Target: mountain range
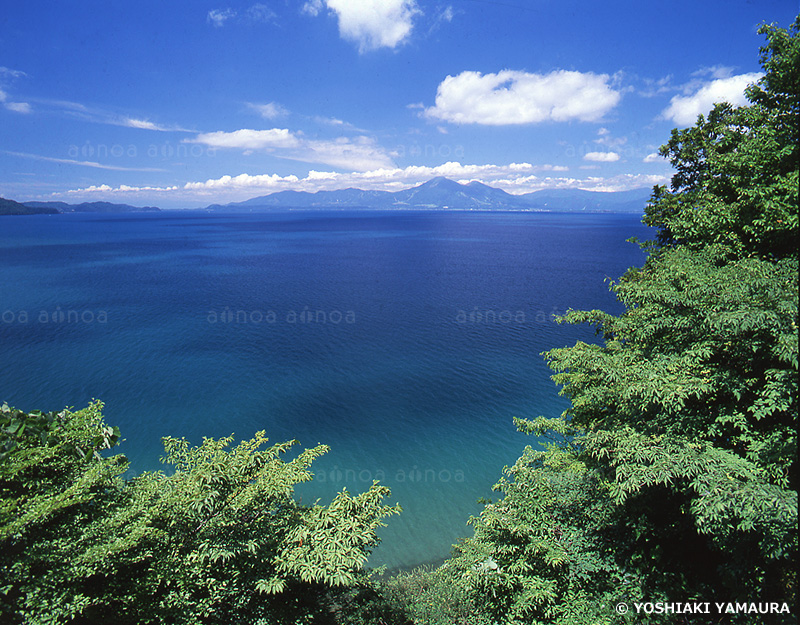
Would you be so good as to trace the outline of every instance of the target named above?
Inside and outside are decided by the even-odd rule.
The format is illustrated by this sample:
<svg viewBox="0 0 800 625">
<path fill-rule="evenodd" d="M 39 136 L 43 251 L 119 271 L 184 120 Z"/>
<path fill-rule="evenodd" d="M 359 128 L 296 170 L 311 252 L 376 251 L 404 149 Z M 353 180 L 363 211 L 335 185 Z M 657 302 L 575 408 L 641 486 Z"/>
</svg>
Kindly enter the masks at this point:
<svg viewBox="0 0 800 625">
<path fill-rule="evenodd" d="M 24 204 L 11 200 L 0 197 L 0 215 L 21 215 L 44 214 L 55 214 L 60 212 L 54 208 L 38 207 L 30 207 Z"/>
<path fill-rule="evenodd" d="M 520 195 L 514 195 L 476 181 L 462 184 L 443 177 L 437 177 L 417 186 L 396 192 L 365 190 L 350 188 L 332 191 L 309 192 L 288 190 L 225 205 L 211 204 L 207 210 L 258 210 L 280 208 L 351 208 L 374 209 L 447 209 L 476 210 L 519 210 L 565 212 L 643 212 L 651 193 L 649 187 L 620 192 L 598 192 L 573 189 L 544 190 Z"/>
<path fill-rule="evenodd" d="M 48 209 L 60 213 L 84 212 L 97 213 L 116 213 L 139 212 L 156 212 L 161 210 L 159 208 L 150 206 L 144 207 L 138 207 L 126 204 L 121 204 L 106 202 L 86 202 L 78 204 L 71 204 L 56 201 L 52 202 L 46 202 L 30 201 L 22 204 L 30 209 Z"/>
<path fill-rule="evenodd" d="M 560 189 L 544 190 L 518 195 L 514 195 L 476 181 L 464 184 L 442 177 L 437 177 L 414 187 L 394 192 L 350 188 L 331 191 L 310 192 L 287 190 L 228 204 L 212 204 L 205 210 L 216 211 L 255 211 L 281 209 L 341 208 L 383 210 L 411 209 L 499 210 L 557 212 L 605 212 L 642 213 L 651 193 L 649 187 L 619 192 L 600 192 L 575 189 Z M 0 198 L 0 214 L 73 213 L 83 212 L 101 213 L 155 212 L 162 209 L 150 206 L 142 207 L 104 202 L 88 202 L 77 204 L 32 201 L 20 203 Z"/>
</svg>

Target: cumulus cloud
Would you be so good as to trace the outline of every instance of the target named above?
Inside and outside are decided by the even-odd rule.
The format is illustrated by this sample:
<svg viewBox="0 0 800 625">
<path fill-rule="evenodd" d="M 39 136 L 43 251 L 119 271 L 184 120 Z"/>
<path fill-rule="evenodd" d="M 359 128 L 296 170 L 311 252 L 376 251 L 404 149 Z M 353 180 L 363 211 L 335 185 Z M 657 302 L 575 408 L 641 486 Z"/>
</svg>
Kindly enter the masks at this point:
<svg viewBox="0 0 800 625">
<path fill-rule="evenodd" d="M 216 148 L 238 148 L 246 150 L 254 150 L 276 148 L 287 148 L 296 147 L 300 141 L 287 129 L 274 128 L 267 130 L 242 129 L 231 132 L 219 131 L 215 132 L 198 134 L 194 139 L 185 139 L 185 143 L 197 143 Z"/>
<path fill-rule="evenodd" d="M 664 175 L 624 174 L 608 178 L 596 176 L 581 178 L 547 175 L 563 171 L 563 167 L 525 163 L 467 165 L 456 162 L 449 162 L 435 167 L 413 166 L 402 168 L 381 168 L 369 171 L 344 173 L 311 170 L 303 179 L 293 175 L 253 174 L 225 175 L 203 181 L 188 182 L 181 186 L 156 187 L 152 186 L 135 187 L 126 185 L 115 187 L 105 184 L 68 191 L 70 195 L 94 198 L 111 196 L 121 200 L 125 198 L 142 202 L 169 201 L 178 202 L 183 206 L 193 202 L 198 205 L 244 200 L 256 196 L 289 189 L 311 192 L 355 187 L 365 189 L 396 191 L 417 185 L 436 176 L 445 176 L 462 183 L 476 181 L 485 183 L 513 194 L 520 194 L 543 189 L 581 189 L 599 191 L 620 191 L 668 183 L 669 177 Z"/>
<path fill-rule="evenodd" d="M 589 152 L 584 155 L 583 159 L 587 161 L 598 162 L 617 162 L 620 158 L 620 154 L 610 151 L 607 152 Z"/>
<path fill-rule="evenodd" d="M 221 131 L 201 134 L 184 142 L 203 144 L 213 148 L 230 148 L 248 151 L 266 151 L 281 158 L 311 163 L 320 163 L 349 170 L 364 171 L 380 167 L 393 167 L 392 158 L 371 137 L 361 136 L 353 138 L 342 137 L 332 140 L 309 140 L 286 129 L 273 128 L 269 130 L 259 130 L 243 129 L 231 132 Z"/>
<path fill-rule="evenodd" d="M 376 189 L 393 190 L 413 186 L 437 176 L 445 176 L 463 182 L 474 180 L 483 181 L 526 178 L 529 182 L 536 178 L 535 172 L 546 171 L 559 171 L 567 169 L 550 165 L 536 166 L 529 163 L 513 163 L 506 165 L 465 165 L 458 162 L 448 162 L 438 166 L 410 166 L 405 168 L 383 167 L 366 171 L 338 172 L 312 170 L 302 179 L 294 175 L 280 176 L 276 174 L 254 174 L 224 175 L 218 178 L 189 182 L 180 187 L 140 187 L 99 185 L 71 191 L 72 193 L 91 192 L 133 193 L 138 191 L 147 192 L 159 191 L 166 193 L 178 190 L 196 192 L 205 197 L 211 192 L 239 195 L 251 198 L 253 193 L 262 193 L 290 189 L 312 191 L 343 188 L 353 186 L 365 189 Z"/>
<path fill-rule="evenodd" d="M 654 163 L 658 162 L 663 163 L 667 161 L 662 155 L 657 152 L 653 152 L 644 157 L 642 161 L 644 163 Z"/>
<path fill-rule="evenodd" d="M 434 106 L 424 110 L 423 116 L 458 124 L 504 125 L 539 123 L 549 121 L 561 122 L 574 120 L 590 122 L 599 120 L 617 105 L 621 98 L 621 93 L 609 86 L 609 75 L 560 70 L 545 75 L 509 70 L 504 70 L 497 73 L 482 74 L 475 71 L 465 71 L 455 76 L 449 76 L 438 86 Z"/>
<path fill-rule="evenodd" d="M 177 191 L 179 186 L 162 187 L 121 185 L 117 187 L 112 187 L 106 184 L 92 185 L 86 188 L 69 190 L 66 192 L 69 194 L 80 194 L 82 195 L 99 193 L 130 194 L 134 195 L 144 193 Z M 52 194 L 55 196 L 59 194 Z"/>
<path fill-rule="evenodd" d="M 293 175 L 282 177 L 275 174 L 267 175 L 257 175 L 241 174 L 237 176 L 226 175 L 216 179 L 209 179 L 204 182 L 189 182 L 184 185 L 182 189 L 189 190 L 204 190 L 229 189 L 233 188 L 238 189 L 267 189 L 284 185 L 288 183 L 292 184 L 298 182 L 299 179 Z"/>
<path fill-rule="evenodd" d="M 748 73 L 728 77 L 718 78 L 704 83 L 687 94 L 674 96 L 671 100 L 669 105 L 661 114 L 662 119 L 670 120 L 682 126 L 688 126 L 694 124 L 699 114 L 706 114 L 718 103 L 727 102 L 735 106 L 739 106 L 747 104 L 745 89 L 748 85 L 755 82 L 764 75 L 760 73 Z M 718 75 L 722 70 L 715 67 L 716 71 L 711 75 Z"/>
<path fill-rule="evenodd" d="M 380 48 L 395 48 L 407 41 L 413 29 L 415 16 L 421 13 L 414 0 L 323 0 L 309 0 L 303 6 L 302 11 L 308 15 L 317 16 L 325 5 L 337 18 L 340 36 L 344 39 L 355 43 L 361 53 Z"/>
</svg>

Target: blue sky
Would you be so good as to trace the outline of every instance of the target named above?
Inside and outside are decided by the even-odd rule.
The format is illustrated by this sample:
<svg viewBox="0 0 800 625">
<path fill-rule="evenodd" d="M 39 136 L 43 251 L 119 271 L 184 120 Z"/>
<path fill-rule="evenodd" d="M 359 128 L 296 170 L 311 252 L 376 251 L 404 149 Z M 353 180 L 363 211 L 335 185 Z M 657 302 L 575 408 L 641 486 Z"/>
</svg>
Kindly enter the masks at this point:
<svg viewBox="0 0 800 625">
<path fill-rule="evenodd" d="M 110 201 L 175 208 L 241 200 L 285 189 L 315 190 L 351 187 L 398 191 L 440 174 L 461 181 L 478 180 L 517 194 L 557 186 L 609 191 L 652 186 L 669 180 L 670 166 L 654 154 L 675 126 L 688 126 L 715 101 L 742 103 L 744 85 L 758 78 L 759 23 L 767 21 L 787 28 L 798 11 L 797 1 L 773 0 L 616 1 L 578 0 L 419 0 L 107 1 L 48 2 L 6 2 L 0 15 L 0 196 L 19 200 Z"/>
</svg>

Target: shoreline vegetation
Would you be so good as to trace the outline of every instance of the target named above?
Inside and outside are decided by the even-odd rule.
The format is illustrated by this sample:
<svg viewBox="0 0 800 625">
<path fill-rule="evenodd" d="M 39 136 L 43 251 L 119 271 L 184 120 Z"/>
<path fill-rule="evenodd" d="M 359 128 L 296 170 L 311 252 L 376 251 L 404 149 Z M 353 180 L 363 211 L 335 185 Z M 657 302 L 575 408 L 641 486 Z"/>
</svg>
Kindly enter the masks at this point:
<svg viewBox="0 0 800 625">
<path fill-rule="evenodd" d="M 795 623 L 797 599 L 797 471 L 796 454 L 798 346 L 798 148 L 800 16 L 789 29 L 763 25 L 762 78 L 747 89 L 748 106 L 718 105 L 689 128 L 675 130 L 661 152 L 677 170 L 669 187 L 654 187 L 643 221 L 657 230 L 656 240 L 640 243 L 649 255 L 643 267 L 630 269 L 611 288 L 626 310 L 617 317 L 601 311 L 569 311 L 559 319 L 564 323 L 590 323 L 598 329 L 598 343 L 553 349 L 544 355 L 571 407 L 559 418 L 515 419 L 516 428 L 544 442 L 543 451 L 528 446 L 493 488 L 499 495 L 468 521 L 473 530 L 443 563 L 377 575 L 363 569 L 381 526 L 402 509 L 388 503 L 390 490 L 376 481 L 363 493 L 340 492 L 328 505 L 301 506 L 293 497 L 294 485 L 313 479 L 313 461 L 328 451 L 325 444 L 299 451 L 294 440 L 270 445 L 262 432 L 235 445 L 233 438 L 206 439 L 197 447 L 180 438 L 164 438 L 165 464 L 173 468 L 123 479 L 128 461 L 114 451 L 121 433 L 105 422 L 100 401 L 76 412 L 24 413 L 3 404 L 0 410 L 0 613 L 7 624 L 45 623 L 335 625 L 555 625 L 674 622 L 675 614 L 692 623 Z"/>
</svg>

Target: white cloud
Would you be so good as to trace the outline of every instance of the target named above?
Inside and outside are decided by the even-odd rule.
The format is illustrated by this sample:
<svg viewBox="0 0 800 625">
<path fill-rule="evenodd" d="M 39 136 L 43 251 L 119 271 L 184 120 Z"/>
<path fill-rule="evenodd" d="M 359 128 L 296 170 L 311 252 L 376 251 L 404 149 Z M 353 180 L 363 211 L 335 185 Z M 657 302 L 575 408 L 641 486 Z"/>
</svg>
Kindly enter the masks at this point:
<svg viewBox="0 0 800 625">
<path fill-rule="evenodd" d="M 243 129 L 232 132 L 216 132 L 199 134 L 193 139 L 184 140 L 188 143 L 199 143 L 215 148 L 226 148 L 241 149 L 246 151 L 259 150 L 267 151 L 277 157 L 309 163 L 320 163 L 347 170 L 364 171 L 381 167 L 393 167 L 392 158 L 371 138 L 363 136 L 352 138 L 341 137 L 333 140 L 308 140 L 285 129 L 274 128 L 269 130 L 259 130 Z"/>
<path fill-rule="evenodd" d="M 365 134 L 370 131 L 358 127 L 351 123 L 338 118 L 316 115 L 308 118 L 316 124 L 334 128 L 340 132 L 348 132 Z"/>
<path fill-rule="evenodd" d="M 299 140 L 287 129 L 274 128 L 267 130 L 259 130 L 243 129 L 230 132 L 219 131 L 215 132 L 198 134 L 194 139 L 185 139 L 185 143 L 197 143 L 216 148 L 238 148 L 248 150 L 254 150 L 276 148 L 289 148 L 299 146 Z"/>
<path fill-rule="evenodd" d="M 609 75 L 560 70 L 545 75 L 509 70 L 504 70 L 497 73 L 482 74 L 474 71 L 466 71 L 456 76 L 448 76 L 438 87 L 434 107 L 426 108 L 423 115 L 430 118 L 461 124 L 505 125 L 538 123 L 548 121 L 598 121 L 619 103 L 621 94 L 609 86 Z"/>
<path fill-rule="evenodd" d="M 44 109 L 62 115 L 93 123 L 164 132 L 196 132 L 196 130 L 187 129 L 177 125 L 161 125 L 139 117 L 122 116 L 117 112 L 91 107 L 75 102 L 43 98 L 31 98 L 30 100 L 40 109 Z"/>
<path fill-rule="evenodd" d="M 159 130 L 159 127 L 155 124 L 149 121 L 145 120 L 141 120 L 130 118 L 125 118 L 122 123 L 124 125 L 132 128 L 154 130 Z"/>
<path fill-rule="evenodd" d="M 392 166 L 393 162 L 386 152 L 381 148 L 370 138 L 362 136 L 353 139 L 341 138 L 331 141 L 311 141 L 305 142 L 303 149 L 294 155 L 287 155 L 287 158 L 308 162 L 320 163 L 348 170 L 363 171 L 378 167 Z"/>
<path fill-rule="evenodd" d="M 357 44 L 361 53 L 380 48 L 394 48 L 406 42 L 412 31 L 415 16 L 421 13 L 414 0 L 323 0 L 325 5 L 338 19 L 340 37 Z M 303 5 L 302 12 L 315 16 L 320 13 L 323 3 L 319 0 L 310 0 Z"/>
<path fill-rule="evenodd" d="M 217 28 L 222 27 L 226 21 L 236 16 L 236 11 L 230 8 L 224 9 L 215 9 L 208 12 L 207 17 L 207 21 Z"/>
<path fill-rule="evenodd" d="M 693 76 L 709 76 L 713 79 L 722 79 L 731 77 L 733 74 L 734 68 L 729 66 L 717 65 L 714 66 L 704 67 L 692 73 Z"/>
<path fill-rule="evenodd" d="M 610 151 L 606 152 L 590 152 L 586 153 L 583 157 L 584 160 L 594 162 L 617 162 L 620 158 L 620 154 L 613 152 Z"/>
<path fill-rule="evenodd" d="M 257 3 L 252 5 L 248 8 L 240 15 L 233 8 L 217 9 L 209 11 L 207 15 L 207 21 L 214 26 L 218 28 L 222 27 L 230 20 L 240 23 L 251 23 L 249 24 L 274 22 L 277 17 L 276 13 L 267 5 L 262 3 Z"/>
<path fill-rule="evenodd" d="M 315 17 L 321 12 L 324 7 L 322 0 L 307 0 L 303 5 L 301 9 L 301 13 L 302 13 Z"/>
<path fill-rule="evenodd" d="M 4 66 L 0 66 L 0 76 L 7 76 L 13 78 L 17 78 L 21 77 L 26 76 L 25 72 L 17 70 L 13 70 Z"/>
<path fill-rule="evenodd" d="M 7 102 L 3 105 L 9 110 L 20 113 L 27 114 L 32 112 L 32 109 L 29 103 L 21 102 Z"/>
<path fill-rule="evenodd" d="M 131 194 L 136 195 L 144 192 L 148 193 L 157 192 L 165 192 L 176 191 L 180 188 L 178 186 L 164 187 L 143 186 L 139 187 L 126 185 L 121 185 L 117 187 L 112 187 L 106 184 L 92 185 L 88 187 L 80 189 L 68 190 L 67 194 L 94 194 L 98 193 Z M 59 194 L 52 194 L 56 196 Z"/>
<path fill-rule="evenodd" d="M 455 13 L 453 7 L 449 5 L 440 11 L 436 18 L 436 22 L 439 23 L 445 22 L 449 23 L 454 19 Z"/>
<path fill-rule="evenodd" d="M 105 165 L 97 162 L 89 161 L 81 161 L 70 159 L 64 159 L 19 152 L 6 151 L 5 153 L 15 156 L 25 158 L 36 160 L 63 164 L 83 166 L 105 170 L 120 171 L 157 172 L 164 172 L 164 169 L 152 168 L 134 168 L 119 166 Z"/>
<path fill-rule="evenodd" d="M 184 129 L 165 127 L 146 120 L 131 118 L 124 118 L 120 121 L 119 125 L 132 128 L 150 130 L 162 132 L 179 131 L 188 132 Z"/>
<path fill-rule="evenodd" d="M 32 109 L 29 103 L 23 102 L 17 102 L 9 101 L 8 93 L 0 89 L 0 103 L 8 110 L 19 113 L 26 114 L 31 113 Z M 10 73 L 12 71 L 5 68 L 0 68 L 0 69 Z M 0 75 L 2 75 L 1 71 Z"/>
<path fill-rule="evenodd" d="M 165 126 L 154 123 L 148 120 L 128 117 L 125 117 L 120 119 L 114 118 L 108 119 L 105 123 L 131 128 L 163 132 L 194 132 L 194 131 L 177 126 Z M 96 122 L 101 120 L 92 120 Z"/>
<path fill-rule="evenodd" d="M 764 75 L 760 73 L 748 73 L 739 75 L 716 79 L 697 87 L 693 93 L 675 96 L 671 99 L 670 104 L 661 114 L 661 118 L 673 121 L 682 126 L 689 126 L 696 122 L 698 115 L 707 114 L 716 103 L 728 102 L 734 106 L 739 106 L 747 104 L 745 89 L 748 85 L 756 81 Z M 723 69 L 714 68 L 713 75 L 719 74 Z"/>
<path fill-rule="evenodd" d="M 627 137 L 613 137 L 609 129 L 602 127 L 597 131 L 598 138 L 593 141 L 598 144 L 603 145 L 609 148 L 619 148 L 627 143 Z"/>
<path fill-rule="evenodd" d="M 332 118 L 320 116 L 315 116 L 311 119 L 317 123 L 327 125 L 339 127 L 350 126 L 347 124 L 344 121 L 337 118 Z"/>
<path fill-rule="evenodd" d="M 204 182 L 192 182 L 186 183 L 182 188 L 186 190 L 202 190 L 229 189 L 233 188 L 238 189 L 266 189 L 280 187 L 286 183 L 292 184 L 298 182 L 298 178 L 293 175 L 282 177 L 275 174 L 267 175 L 258 175 L 252 176 L 248 174 L 241 174 L 234 177 L 229 175 L 225 175 L 218 179 L 209 179 Z"/>
<path fill-rule="evenodd" d="M 561 172 L 566 168 L 549 165 L 536 166 L 529 163 L 512 163 L 505 165 L 466 165 L 456 162 L 449 162 L 435 167 L 413 166 L 402 168 L 382 168 L 361 172 L 342 173 L 310 170 L 304 179 L 293 175 L 283 176 L 272 174 L 251 174 L 227 175 L 203 181 L 188 182 L 180 186 L 157 187 L 149 186 L 136 187 L 124 185 L 116 187 L 104 184 L 69 191 L 70 196 L 93 198 L 112 196 L 118 200 L 125 198 L 142 202 L 173 202 L 183 206 L 192 203 L 199 205 L 239 201 L 257 196 L 288 189 L 312 192 L 353 187 L 364 189 L 395 191 L 417 185 L 436 176 L 445 176 L 462 183 L 478 181 L 514 194 L 520 194 L 543 189 L 566 188 L 600 191 L 619 191 L 665 184 L 670 180 L 667 175 L 624 174 L 608 178 L 593 176 L 584 178 L 541 176 L 545 172 Z"/>
<path fill-rule="evenodd" d="M 274 21 L 277 17 L 275 12 L 265 4 L 258 3 L 249 7 L 246 12 L 247 19 L 252 22 L 261 22 L 266 23 Z"/>
<path fill-rule="evenodd" d="M 666 159 L 657 152 L 653 152 L 644 157 L 642 161 L 644 163 L 657 163 L 655 162 L 665 163 Z"/>
<path fill-rule="evenodd" d="M 429 36 L 436 32 L 442 25 L 452 22 L 455 17 L 455 12 L 452 6 L 450 5 L 440 9 L 433 17 L 432 23 L 427 31 Z"/>
<path fill-rule="evenodd" d="M 290 112 L 279 104 L 275 102 L 270 102 L 265 104 L 247 103 L 247 106 L 258 113 L 262 118 L 271 120 L 286 115 Z"/>
</svg>

